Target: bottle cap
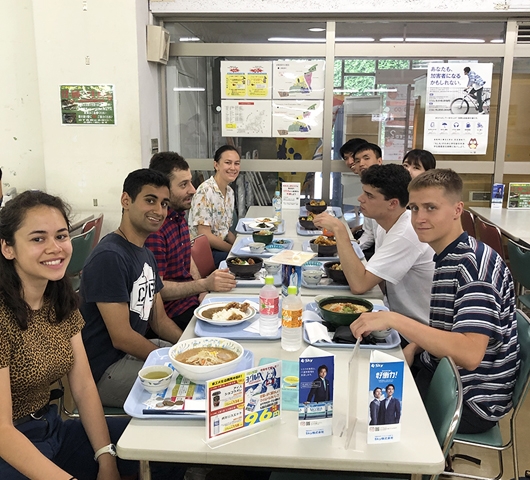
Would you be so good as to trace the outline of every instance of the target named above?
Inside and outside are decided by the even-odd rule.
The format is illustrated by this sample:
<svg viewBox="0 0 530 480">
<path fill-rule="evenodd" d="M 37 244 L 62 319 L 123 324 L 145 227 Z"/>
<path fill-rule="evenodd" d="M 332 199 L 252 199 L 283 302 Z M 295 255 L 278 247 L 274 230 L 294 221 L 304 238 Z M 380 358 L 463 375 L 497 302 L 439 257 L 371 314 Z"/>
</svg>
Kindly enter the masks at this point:
<svg viewBox="0 0 530 480">
<path fill-rule="evenodd" d="M 289 285 L 288 288 L 288 295 L 292 295 L 290 294 L 296 295 L 297 293 L 297 287 L 294 285 Z"/>
<path fill-rule="evenodd" d="M 271 275 L 267 275 L 265 278 L 265 284 L 268 285 L 274 285 L 274 277 Z"/>
<path fill-rule="evenodd" d="M 276 190 L 275 193 L 275 195 L 279 195 L 280 193 L 280 191 Z"/>
</svg>

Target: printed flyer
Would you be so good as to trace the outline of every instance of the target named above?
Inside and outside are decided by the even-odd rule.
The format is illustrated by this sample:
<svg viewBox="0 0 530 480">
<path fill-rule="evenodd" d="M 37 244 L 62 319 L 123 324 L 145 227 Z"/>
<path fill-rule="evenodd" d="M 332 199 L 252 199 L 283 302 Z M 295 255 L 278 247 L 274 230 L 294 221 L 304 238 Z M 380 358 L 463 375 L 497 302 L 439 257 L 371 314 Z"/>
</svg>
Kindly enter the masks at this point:
<svg viewBox="0 0 530 480">
<path fill-rule="evenodd" d="M 508 198 L 508 202 L 507 209 L 530 209 L 530 183 L 509 183 Z"/>
<path fill-rule="evenodd" d="M 313 99 L 324 99 L 325 65 L 325 60 L 295 60 L 285 61 L 274 61 L 273 70 L 274 99 L 296 99 L 300 98 Z"/>
<path fill-rule="evenodd" d="M 493 63 L 479 63 L 474 60 L 465 62 L 435 63 L 428 64 L 427 79 L 427 100 L 425 110 L 424 148 L 435 154 L 485 154 L 487 150 Z"/>
<path fill-rule="evenodd" d="M 281 410 L 281 361 L 279 361 L 250 369 L 224 377 L 209 381 L 206 385 L 207 404 L 206 419 L 206 436 L 207 442 L 222 441 L 231 441 L 235 438 L 242 438 L 252 429 L 269 426 L 276 420 L 280 418 Z"/>
<path fill-rule="evenodd" d="M 272 62 L 266 61 L 257 63 L 249 61 L 222 61 L 220 66 L 221 72 L 221 90 L 223 99 L 271 99 L 271 87 L 270 83 L 272 76 L 271 77 Z"/>
<path fill-rule="evenodd" d="M 273 136 L 278 137 L 317 138 L 321 138 L 323 131 L 323 100 L 293 100 L 291 101 L 273 101 L 272 108 L 272 132 Z"/>
<path fill-rule="evenodd" d="M 113 85 L 61 85 L 60 89 L 62 125 L 86 125 L 90 124 L 95 125 L 115 125 L 115 94 Z"/>
<path fill-rule="evenodd" d="M 400 439 L 403 392 L 404 361 L 386 353 L 375 350 L 371 352 L 370 363 L 369 386 L 369 416 L 367 444 L 398 442 Z"/>
<path fill-rule="evenodd" d="M 332 435 L 333 405 L 334 371 L 334 355 L 310 345 L 301 355 L 299 359 L 299 405 L 298 438 L 307 438 Z"/>
<path fill-rule="evenodd" d="M 502 209 L 502 205 L 504 196 L 505 185 L 501 183 L 494 183 L 492 187 L 491 202 L 491 208 L 494 209 Z"/>
</svg>

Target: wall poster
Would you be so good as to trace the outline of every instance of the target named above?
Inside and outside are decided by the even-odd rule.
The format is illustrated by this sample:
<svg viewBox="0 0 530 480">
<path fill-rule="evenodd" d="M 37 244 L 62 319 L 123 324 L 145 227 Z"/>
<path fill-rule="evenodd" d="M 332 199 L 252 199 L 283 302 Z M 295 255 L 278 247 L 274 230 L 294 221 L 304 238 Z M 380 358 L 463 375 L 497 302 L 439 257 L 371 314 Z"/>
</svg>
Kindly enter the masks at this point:
<svg viewBox="0 0 530 480">
<path fill-rule="evenodd" d="M 61 111 L 62 125 L 77 124 L 115 125 L 114 89 L 114 85 L 60 85 Z"/>
<path fill-rule="evenodd" d="M 432 63 L 428 65 L 427 82 L 427 98 L 425 112 L 424 148 L 435 154 L 485 154 L 487 149 L 493 63 L 478 63 L 474 61 L 443 63 Z"/>
</svg>

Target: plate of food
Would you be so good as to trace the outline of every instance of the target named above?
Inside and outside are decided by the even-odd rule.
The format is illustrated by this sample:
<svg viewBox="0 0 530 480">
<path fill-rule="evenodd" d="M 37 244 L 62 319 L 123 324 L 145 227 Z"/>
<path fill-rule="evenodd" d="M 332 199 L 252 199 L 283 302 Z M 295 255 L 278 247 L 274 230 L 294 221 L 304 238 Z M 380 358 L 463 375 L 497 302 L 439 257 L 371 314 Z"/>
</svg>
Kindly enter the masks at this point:
<svg viewBox="0 0 530 480">
<path fill-rule="evenodd" d="M 272 222 L 261 222 L 257 221 L 255 222 L 248 223 L 248 227 L 255 230 L 267 230 L 272 231 L 276 228 Z"/>
<path fill-rule="evenodd" d="M 256 223 L 279 223 L 281 222 L 277 221 L 275 217 L 257 217 L 254 219 Z"/>
<path fill-rule="evenodd" d="M 247 301 L 243 302 L 229 301 L 231 302 L 218 302 L 205 304 L 198 307 L 194 313 L 197 318 L 211 324 L 219 326 L 233 326 L 251 319 L 256 315 L 257 311 L 256 306 Z"/>
</svg>

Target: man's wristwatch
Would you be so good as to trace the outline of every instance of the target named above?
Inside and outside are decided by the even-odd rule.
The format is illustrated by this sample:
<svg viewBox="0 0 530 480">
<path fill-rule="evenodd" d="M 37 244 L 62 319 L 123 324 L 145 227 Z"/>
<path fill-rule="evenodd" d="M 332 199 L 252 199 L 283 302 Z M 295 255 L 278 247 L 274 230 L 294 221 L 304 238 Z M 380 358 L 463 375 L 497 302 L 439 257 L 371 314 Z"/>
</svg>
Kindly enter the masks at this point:
<svg viewBox="0 0 530 480">
<path fill-rule="evenodd" d="M 107 453 L 114 457 L 118 456 L 117 455 L 116 447 L 115 445 L 111 443 L 111 444 L 105 446 L 96 451 L 94 456 L 94 460 L 97 461 L 100 456 Z"/>
</svg>

